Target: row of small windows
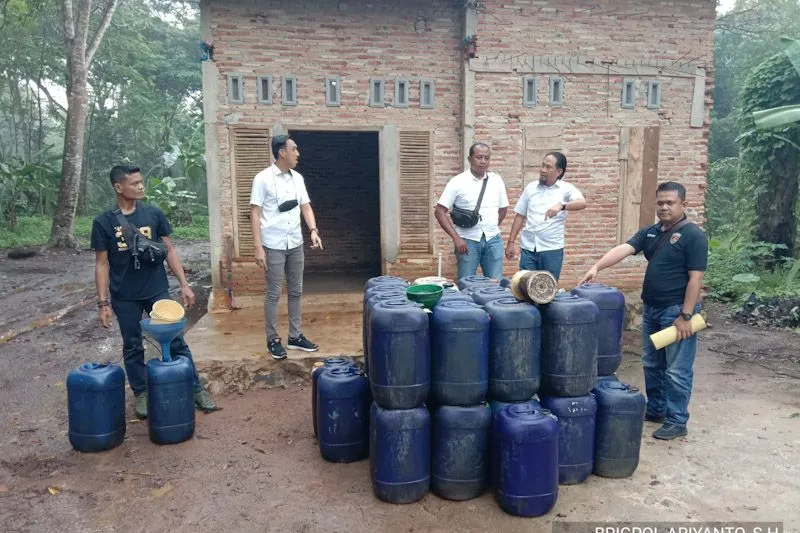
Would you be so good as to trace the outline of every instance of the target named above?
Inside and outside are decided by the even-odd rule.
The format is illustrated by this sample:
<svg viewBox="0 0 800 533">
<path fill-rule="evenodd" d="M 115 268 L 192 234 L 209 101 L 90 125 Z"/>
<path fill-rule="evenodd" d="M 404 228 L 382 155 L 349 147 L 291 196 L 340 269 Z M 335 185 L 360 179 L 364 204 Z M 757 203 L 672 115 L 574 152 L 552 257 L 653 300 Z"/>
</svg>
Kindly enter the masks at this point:
<svg viewBox="0 0 800 533">
<path fill-rule="evenodd" d="M 550 106 L 557 107 L 564 105 L 564 81 L 562 77 L 552 76 L 549 79 L 548 101 Z M 620 98 L 621 108 L 632 109 L 636 107 L 637 97 L 637 80 L 627 79 L 623 81 Z M 524 76 L 522 80 L 523 84 L 523 105 L 527 107 L 533 107 L 537 106 L 538 79 L 534 76 Z M 661 104 L 661 86 L 660 81 L 650 79 L 647 83 L 646 105 L 647 109 L 659 109 Z"/>
<path fill-rule="evenodd" d="M 341 79 L 337 76 L 327 76 L 325 80 L 325 97 L 327 106 L 334 107 L 341 105 Z M 281 76 L 281 104 L 289 106 L 297 105 L 297 80 L 295 76 Z M 410 80 L 402 78 L 394 80 L 394 99 L 393 106 L 397 108 L 408 108 L 410 100 Z M 625 79 L 622 85 L 620 102 L 621 108 L 632 109 L 636 107 L 638 84 L 637 80 Z M 552 76 L 549 79 L 548 101 L 550 106 L 557 107 L 564 105 L 564 78 Z M 425 79 L 419 81 L 419 108 L 433 108 L 435 103 L 435 80 Z M 244 103 L 244 80 L 241 74 L 229 74 L 228 79 L 228 87 L 229 103 Z M 257 93 L 258 104 L 273 104 L 273 76 L 257 76 Z M 522 80 L 523 84 L 523 105 L 527 107 L 537 106 L 538 80 L 535 76 L 524 76 Z M 371 78 L 368 105 L 372 107 L 385 107 L 385 80 Z M 661 83 L 656 80 L 649 80 L 647 84 L 646 105 L 647 109 L 658 109 L 661 105 Z"/>
<path fill-rule="evenodd" d="M 281 104 L 288 106 L 297 105 L 298 84 L 296 76 L 281 76 Z M 341 105 L 341 79 L 337 76 L 327 76 L 324 81 L 326 106 L 335 107 Z M 410 87 L 411 83 L 408 79 L 400 78 L 394 81 L 394 99 L 393 106 L 397 108 L 408 108 L 410 104 Z M 244 79 L 242 74 L 228 74 L 228 103 L 244 103 Z M 424 79 L 419 81 L 419 108 L 433 108 L 435 104 L 435 82 L 431 79 Z M 273 77 L 269 75 L 257 76 L 257 101 L 261 104 L 273 104 Z M 369 81 L 369 99 L 368 106 L 373 107 L 385 107 L 385 80 L 373 78 Z"/>
</svg>

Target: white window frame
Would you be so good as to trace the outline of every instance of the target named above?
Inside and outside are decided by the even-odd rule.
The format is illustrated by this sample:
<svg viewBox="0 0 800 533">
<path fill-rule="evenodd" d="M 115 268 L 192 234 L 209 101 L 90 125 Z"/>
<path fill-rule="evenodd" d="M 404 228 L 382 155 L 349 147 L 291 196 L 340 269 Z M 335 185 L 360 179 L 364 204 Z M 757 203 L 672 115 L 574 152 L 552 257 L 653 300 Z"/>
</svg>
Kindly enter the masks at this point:
<svg viewBox="0 0 800 533">
<path fill-rule="evenodd" d="M 538 83 L 536 77 L 531 75 L 522 76 L 523 107 L 537 107 L 537 97 Z"/>
<path fill-rule="evenodd" d="M 627 109 L 633 109 L 636 107 L 637 97 L 637 84 L 636 80 L 632 79 L 624 79 L 622 85 L 620 100 L 620 104 L 622 108 Z M 626 93 L 629 86 L 631 91 L 631 100 L 629 101 L 626 100 Z"/>
<path fill-rule="evenodd" d="M 661 81 L 657 80 L 648 80 L 647 103 L 647 109 L 658 109 L 661 107 L 662 87 Z M 653 96 L 655 93 L 655 97 Z"/>
<path fill-rule="evenodd" d="M 385 81 L 381 78 L 370 78 L 369 83 L 369 107 L 384 108 L 385 106 Z M 379 93 L 376 99 L 375 90 L 377 88 Z"/>
<path fill-rule="evenodd" d="M 431 79 L 421 79 L 420 82 L 420 94 L 419 98 L 420 104 L 420 108 L 427 109 L 433 109 L 435 106 L 435 80 Z M 430 101 L 425 101 L 424 97 L 425 93 L 425 89 L 426 85 L 430 87 Z"/>
<path fill-rule="evenodd" d="M 228 103 L 235 104 L 239 104 L 244 103 L 244 76 L 240 73 L 231 73 L 227 75 L 227 91 Z M 235 83 L 238 87 L 239 98 L 233 98 L 234 90 L 234 85 Z"/>
<path fill-rule="evenodd" d="M 395 108 L 409 108 L 409 95 L 410 97 L 409 83 L 408 79 L 404 78 L 399 78 L 395 80 L 394 100 L 393 104 Z M 400 101 L 400 97 L 401 93 L 403 97 L 403 102 Z"/>
<path fill-rule="evenodd" d="M 325 79 L 325 91 L 326 105 L 329 107 L 337 107 L 341 106 L 341 78 L 338 76 L 327 76 Z M 335 89 L 330 85 L 335 83 Z"/>
<path fill-rule="evenodd" d="M 560 107 L 564 105 L 565 82 L 563 77 L 559 76 L 551 76 L 549 79 L 549 105 L 553 107 Z M 555 88 L 557 84 L 559 88 L 558 95 L 558 99 L 555 98 Z"/>
<path fill-rule="evenodd" d="M 281 93 L 282 105 L 287 106 L 296 106 L 298 98 L 298 88 L 296 75 L 288 75 L 286 76 L 282 76 L 281 81 Z M 292 89 L 292 98 L 287 98 L 287 84 L 291 81 Z"/>
<path fill-rule="evenodd" d="M 272 104 L 273 102 L 272 94 L 273 90 L 273 77 L 270 75 L 263 75 L 257 77 L 257 93 L 258 103 L 263 104 Z M 265 81 L 268 86 L 267 94 L 264 94 L 263 86 Z"/>
</svg>

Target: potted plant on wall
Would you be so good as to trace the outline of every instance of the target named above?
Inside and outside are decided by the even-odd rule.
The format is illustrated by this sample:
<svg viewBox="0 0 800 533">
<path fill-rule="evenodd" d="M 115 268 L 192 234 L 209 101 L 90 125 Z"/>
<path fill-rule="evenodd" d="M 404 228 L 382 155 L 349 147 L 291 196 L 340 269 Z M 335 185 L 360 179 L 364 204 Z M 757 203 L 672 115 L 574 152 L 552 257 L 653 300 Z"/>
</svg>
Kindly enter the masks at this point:
<svg viewBox="0 0 800 533">
<path fill-rule="evenodd" d="M 475 58 L 477 55 L 477 38 L 475 35 L 471 35 L 464 38 L 464 52 L 467 58 Z"/>
</svg>

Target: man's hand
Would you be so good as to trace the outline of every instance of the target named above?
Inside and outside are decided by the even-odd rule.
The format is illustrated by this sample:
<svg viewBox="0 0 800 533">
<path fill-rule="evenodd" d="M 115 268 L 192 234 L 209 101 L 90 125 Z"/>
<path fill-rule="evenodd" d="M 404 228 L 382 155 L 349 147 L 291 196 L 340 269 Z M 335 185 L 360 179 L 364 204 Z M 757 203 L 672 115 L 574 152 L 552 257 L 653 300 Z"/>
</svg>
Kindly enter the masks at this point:
<svg viewBox="0 0 800 533">
<path fill-rule="evenodd" d="M 677 329 L 677 342 L 688 338 L 693 335 L 691 328 L 691 322 L 686 320 L 679 316 L 673 323 Z"/>
<path fill-rule="evenodd" d="M 181 286 L 181 293 L 184 305 L 187 308 L 191 308 L 194 304 L 196 299 L 193 291 L 187 282 L 187 284 Z"/>
<path fill-rule="evenodd" d="M 555 216 L 561 211 L 564 204 L 560 203 L 557 203 L 549 208 L 546 212 L 545 215 L 545 219 L 551 218 Z"/>
<path fill-rule="evenodd" d="M 310 236 L 311 242 L 311 249 L 318 249 L 323 250 L 322 240 L 321 239 L 319 235 L 316 231 L 312 231 Z"/>
<path fill-rule="evenodd" d="M 104 305 L 99 308 L 99 317 L 100 325 L 105 328 L 111 328 L 113 321 L 113 314 L 110 305 Z"/>
<path fill-rule="evenodd" d="M 598 276 L 598 271 L 596 267 L 592 267 L 584 276 L 580 281 L 579 284 L 580 285 L 593 282 Z"/>
<path fill-rule="evenodd" d="M 457 237 L 453 239 L 456 250 L 458 254 L 468 254 L 468 247 L 466 242 L 462 237 Z"/>
<path fill-rule="evenodd" d="M 515 256 L 515 246 L 513 242 L 509 242 L 505 250 L 505 255 L 506 259 L 511 260 L 513 260 Z"/>
<path fill-rule="evenodd" d="M 255 250 L 255 260 L 257 265 L 262 269 L 266 269 L 266 254 L 262 246 L 258 246 Z"/>
</svg>

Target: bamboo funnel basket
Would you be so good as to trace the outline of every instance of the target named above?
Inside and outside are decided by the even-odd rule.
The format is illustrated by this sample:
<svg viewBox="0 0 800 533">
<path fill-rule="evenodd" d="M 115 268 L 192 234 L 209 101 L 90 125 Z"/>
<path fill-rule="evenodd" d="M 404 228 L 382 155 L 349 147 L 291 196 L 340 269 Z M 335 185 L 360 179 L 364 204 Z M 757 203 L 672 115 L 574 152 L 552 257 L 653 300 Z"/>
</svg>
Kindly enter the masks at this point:
<svg viewBox="0 0 800 533">
<path fill-rule="evenodd" d="M 546 304 L 552 301 L 555 297 L 558 290 L 557 282 L 552 274 L 547 271 L 535 271 L 523 270 L 516 273 L 512 278 L 510 283 L 510 287 L 513 294 L 518 300 L 538 304 Z"/>
</svg>

